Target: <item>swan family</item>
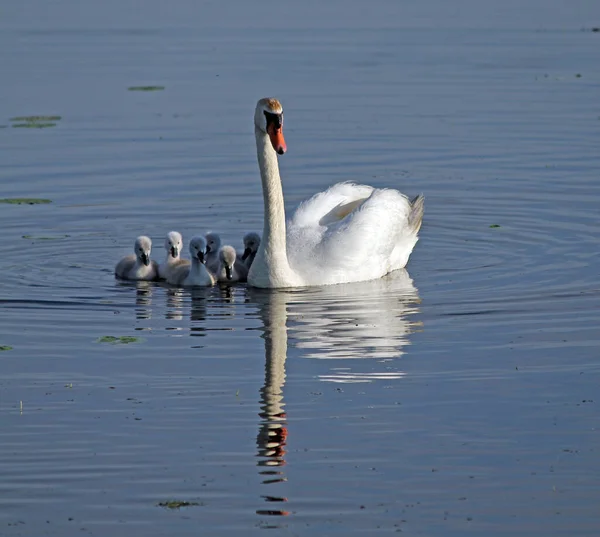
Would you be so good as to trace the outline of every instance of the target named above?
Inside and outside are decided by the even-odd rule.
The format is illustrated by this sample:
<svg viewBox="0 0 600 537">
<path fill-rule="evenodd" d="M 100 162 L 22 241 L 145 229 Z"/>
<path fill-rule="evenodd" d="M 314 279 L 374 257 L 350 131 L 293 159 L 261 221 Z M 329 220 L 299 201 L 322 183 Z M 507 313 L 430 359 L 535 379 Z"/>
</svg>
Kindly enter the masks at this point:
<svg viewBox="0 0 600 537">
<path fill-rule="evenodd" d="M 134 254 L 122 259 L 115 269 L 115 276 L 124 279 L 163 279 L 174 286 L 207 286 L 217 282 L 247 282 L 252 286 L 263 288 L 286 288 L 338 284 L 377 279 L 395 270 L 405 267 L 416 243 L 423 218 L 424 198 L 420 194 L 412 200 L 397 190 L 347 182 L 338 183 L 302 202 L 290 218 L 286 220 L 278 157 L 286 152 L 287 148 L 283 132 L 283 108 L 276 98 L 262 98 L 256 105 L 254 119 L 256 145 L 264 202 L 264 220 L 262 237 L 252 232 L 243 236 L 244 249 L 241 255 L 230 245 L 222 246 L 219 235 L 213 232 L 193 238 L 189 246 L 191 261 L 181 258 L 182 240 L 180 233 L 170 232 L 164 242 L 168 257 L 158 267 L 150 260 L 151 240 L 147 237 L 137 237 Z"/>
</svg>

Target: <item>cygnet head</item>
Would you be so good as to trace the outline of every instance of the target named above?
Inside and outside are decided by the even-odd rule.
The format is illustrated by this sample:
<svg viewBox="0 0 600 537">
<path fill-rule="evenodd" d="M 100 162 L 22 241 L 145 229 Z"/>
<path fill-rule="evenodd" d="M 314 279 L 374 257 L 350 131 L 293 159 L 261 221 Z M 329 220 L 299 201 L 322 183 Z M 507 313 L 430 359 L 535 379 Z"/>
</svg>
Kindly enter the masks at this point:
<svg viewBox="0 0 600 537">
<path fill-rule="evenodd" d="M 169 256 L 174 258 L 178 258 L 180 254 L 183 247 L 183 241 L 182 236 L 178 231 L 172 231 L 167 234 L 165 241 L 165 248 L 167 251 Z"/>
<path fill-rule="evenodd" d="M 198 259 L 201 263 L 205 263 L 205 252 L 207 244 L 205 238 L 201 236 L 194 236 L 191 240 L 189 245 L 189 249 L 190 255 L 192 259 Z"/>
<path fill-rule="evenodd" d="M 219 234 L 212 232 L 210 232 L 205 235 L 206 241 L 206 254 L 213 252 L 218 252 L 221 245 L 221 240 Z"/>
<path fill-rule="evenodd" d="M 257 129 L 269 135 L 270 140 L 274 150 L 281 155 L 285 153 L 287 148 L 283 134 L 283 109 L 280 102 L 274 98 L 263 98 L 258 101 L 255 111 L 254 123 Z"/>
<path fill-rule="evenodd" d="M 242 260 L 246 260 L 250 255 L 255 254 L 258 250 L 260 244 L 261 238 L 256 232 L 250 232 L 243 236 L 244 250 Z"/>
<path fill-rule="evenodd" d="M 236 251 L 232 246 L 226 245 L 221 248 L 219 252 L 219 259 L 221 263 L 225 269 L 227 279 L 230 280 L 232 279 L 232 273 L 233 267 L 235 263 L 236 257 Z"/>
<path fill-rule="evenodd" d="M 150 256 L 152 243 L 150 238 L 146 236 L 140 236 L 136 239 L 134 248 L 137 259 L 145 265 L 148 266 L 150 263 Z"/>
</svg>

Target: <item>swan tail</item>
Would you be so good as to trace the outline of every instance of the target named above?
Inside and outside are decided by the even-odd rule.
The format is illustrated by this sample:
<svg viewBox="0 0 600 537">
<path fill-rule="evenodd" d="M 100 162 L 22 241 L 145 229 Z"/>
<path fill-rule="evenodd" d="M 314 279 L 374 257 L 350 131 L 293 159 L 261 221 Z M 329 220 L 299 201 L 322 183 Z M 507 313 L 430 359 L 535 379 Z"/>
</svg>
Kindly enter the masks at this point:
<svg viewBox="0 0 600 537">
<path fill-rule="evenodd" d="M 420 229 L 422 222 L 424 211 L 424 196 L 420 194 L 413 198 L 410 203 L 411 207 L 408 219 L 409 228 L 416 235 Z"/>
</svg>

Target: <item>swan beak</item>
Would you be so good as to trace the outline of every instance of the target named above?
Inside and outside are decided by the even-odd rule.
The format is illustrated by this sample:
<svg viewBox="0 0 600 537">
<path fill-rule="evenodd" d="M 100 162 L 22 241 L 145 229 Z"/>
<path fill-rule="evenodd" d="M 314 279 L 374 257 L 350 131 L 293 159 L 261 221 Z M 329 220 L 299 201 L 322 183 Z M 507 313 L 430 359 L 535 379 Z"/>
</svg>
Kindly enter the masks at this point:
<svg viewBox="0 0 600 537">
<path fill-rule="evenodd" d="M 150 258 L 149 254 L 143 253 L 142 253 L 140 257 L 141 257 L 141 260 L 145 266 L 149 266 L 150 262 Z"/>
<path fill-rule="evenodd" d="M 175 258 L 176 256 L 177 258 L 178 251 L 177 247 L 173 246 L 171 248 L 171 256 Z"/>
<path fill-rule="evenodd" d="M 251 253 L 251 251 L 250 247 L 247 247 L 244 251 L 241 259 L 244 260 L 246 260 Z"/>
<path fill-rule="evenodd" d="M 227 279 L 230 280 L 232 279 L 232 268 L 228 266 L 225 266 L 225 270 Z"/>
<path fill-rule="evenodd" d="M 210 253 L 211 252 L 211 248 L 208 244 L 206 247 L 206 254 Z"/>
<path fill-rule="evenodd" d="M 205 263 L 205 259 L 204 252 L 200 251 L 198 251 L 197 255 L 197 259 L 203 264 Z"/>
<path fill-rule="evenodd" d="M 279 155 L 283 155 L 287 150 L 287 146 L 283 134 L 282 127 L 277 128 L 274 124 L 269 124 L 267 129 L 272 145 L 274 149 Z"/>
</svg>

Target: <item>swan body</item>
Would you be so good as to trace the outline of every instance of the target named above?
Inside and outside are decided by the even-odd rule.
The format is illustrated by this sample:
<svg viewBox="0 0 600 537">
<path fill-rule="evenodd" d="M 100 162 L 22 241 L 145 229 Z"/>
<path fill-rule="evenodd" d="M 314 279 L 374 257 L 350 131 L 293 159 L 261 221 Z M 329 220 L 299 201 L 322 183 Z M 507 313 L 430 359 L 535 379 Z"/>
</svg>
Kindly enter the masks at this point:
<svg viewBox="0 0 600 537">
<path fill-rule="evenodd" d="M 166 280 L 177 267 L 181 265 L 183 260 L 180 257 L 183 246 L 183 242 L 182 235 L 176 231 L 172 231 L 167 234 L 164 245 L 167 252 L 167 255 L 165 261 L 159 265 L 158 273 L 160 278 Z"/>
<path fill-rule="evenodd" d="M 253 262 L 257 252 L 260 245 L 261 239 L 259 234 L 254 232 L 250 232 L 245 234 L 243 238 L 244 250 L 241 259 L 244 263 L 249 270 Z"/>
<path fill-rule="evenodd" d="M 286 152 L 286 146 L 282 131 L 284 110 L 276 99 L 265 98 L 258 101 L 255 112 L 255 133 L 258 159 L 262 182 L 265 214 L 263 237 L 248 275 L 248 281 L 252 286 L 271 288 L 325 285 L 377 279 L 390 272 L 405 266 L 417 241 L 423 215 L 423 196 L 418 196 L 411 201 L 396 189 L 382 189 L 347 182 L 339 183 L 301 203 L 286 225 L 282 188 L 277 156 Z"/>
<path fill-rule="evenodd" d="M 235 250 L 232 246 L 226 245 L 219 250 L 219 265 L 216 274 L 218 281 L 224 283 L 243 282 L 247 281 L 247 273 L 248 271 L 245 265 L 241 260 L 237 259 L 237 255 Z"/>
<path fill-rule="evenodd" d="M 151 249 L 151 239 L 145 236 L 141 236 L 136 239 L 134 247 L 135 254 L 124 257 L 118 262 L 115 268 L 115 277 L 127 280 L 155 280 L 158 276 L 158 264 L 150 259 Z"/>
<path fill-rule="evenodd" d="M 214 277 L 209 272 L 204 265 L 206 244 L 204 237 L 198 236 L 194 236 L 190 242 L 189 249 L 191 261 L 184 260 L 170 272 L 167 283 L 178 286 L 187 287 L 204 287 L 213 285 L 215 281 Z"/>
<path fill-rule="evenodd" d="M 205 261 L 207 269 L 213 273 L 217 273 L 219 266 L 219 253 L 221 245 L 221 238 L 216 232 L 210 232 L 205 235 L 206 243 L 207 243 Z"/>
</svg>

